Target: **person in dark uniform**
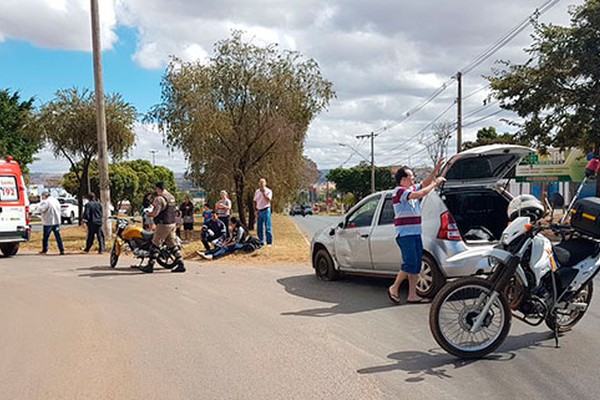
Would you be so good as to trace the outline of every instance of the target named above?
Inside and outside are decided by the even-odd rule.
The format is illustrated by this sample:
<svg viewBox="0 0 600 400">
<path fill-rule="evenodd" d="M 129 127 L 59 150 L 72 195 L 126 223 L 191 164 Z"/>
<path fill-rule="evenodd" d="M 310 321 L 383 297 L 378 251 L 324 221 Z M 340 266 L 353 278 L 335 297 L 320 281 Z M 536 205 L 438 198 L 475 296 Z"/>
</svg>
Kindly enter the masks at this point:
<svg viewBox="0 0 600 400">
<path fill-rule="evenodd" d="M 165 184 L 159 181 L 156 185 L 156 195 L 153 202 L 153 210 L 147 214 L 153 219 L 156 226 L 153 237 L 151 250 L 148 263 L 145 267 L 140 267 L 141 272 L 152 273 L 154 264 L 159 254 L 159 250 L 164 242 L 175 257 L 178 265 L 172 269 L 171 272 L 186 272 L 179 246 L 178 246 L 175 232 L 176 230 L 176 215 L 177 205 L 175 197 L 165 189 Z"/>
<path fill-rule="evenodd" d="M 94 241 L 94 237 L 97 237 L 99 246 L 99 254 L 103 253 L 105 249 L 105 238 L 102 230 L 103 214 L 102 205 L 98 202 L 94 193 L 88 193 L 88 201 L 84 208 L 84 212 L 82 218 L 87 228 L 87 236 L 86 245 L 84 249 L 84 253 L 89 253 Z"/>
</svg>

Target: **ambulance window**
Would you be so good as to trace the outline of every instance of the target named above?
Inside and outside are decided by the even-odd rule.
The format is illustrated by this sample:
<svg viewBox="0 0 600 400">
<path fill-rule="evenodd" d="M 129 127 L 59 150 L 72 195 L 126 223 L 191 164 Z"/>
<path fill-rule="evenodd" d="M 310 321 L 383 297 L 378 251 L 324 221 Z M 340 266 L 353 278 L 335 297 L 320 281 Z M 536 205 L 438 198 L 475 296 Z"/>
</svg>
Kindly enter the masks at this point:
<svg viewBox="0 0 600 400">
<path fill-rule="evenodd" d="M 0 176 L 0 201 L 6 202 L 9 201 L 19 201 L 19 193 L 17 187 L 16 178 L 12 176 Z"/>
</svg>

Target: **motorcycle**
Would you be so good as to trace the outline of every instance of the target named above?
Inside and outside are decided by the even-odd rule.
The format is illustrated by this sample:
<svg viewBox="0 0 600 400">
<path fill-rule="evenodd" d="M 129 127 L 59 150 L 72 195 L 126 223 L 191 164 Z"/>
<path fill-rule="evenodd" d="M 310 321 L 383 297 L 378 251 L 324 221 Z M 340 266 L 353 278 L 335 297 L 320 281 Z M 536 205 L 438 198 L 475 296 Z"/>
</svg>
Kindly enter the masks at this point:
<svg viewBox="0 0 600 400">
<path fill-rule="evenodd" d="M 502 344 L 508 335 L 513 317 L 532 326 L 537 326 L 543 323 L 554 332 L 555 342 L 558 348 L 558 334 L 571 330 L 583 317 L 588 309 L 593 293 L 593 279 L 600 269 L 600 236 L 578 228 L 582 223 L 576 224 L 572 215 L 571 226 L 557 224 L 548 226 L 541 226 L 538 221 L 541 217 L 539 212 L 515 217 L 513 212 L 512 221 L 502 234 L 500 243 L 488 251 L 480 262 L 488 262 L 490 273 L 486 276 L 473 276 L 455 281 L 445 286 L 436 296 L 430 309 L 429 322 L 431 331 L 436 342 L 449 353 L 462 359 L 479 358 L 492 352 Z M 559 244 L 553 245 L 547 237 L 541 234 L 549 230 L 562 239 Z M 524 195 L 514 199 L 508 208 L 518 209 L 523 197 L 533 197 Z M 595 217 L 583 211 L 576 205 L 572 214 L 583 213 L 583 219 Z M 453 258 L 469 257 L 467 251 Z M 544 210 L 540 203 L 538 209 Z"/>
<path fill-rule="evenodd" d="M 120 218 L 117 221 L 117 228 L 116 237 L 110 255 L 110 267 L 115 268 L 118 263 L 119 258 L 127 246 L 134 256 L 140 259 L 139 265 L 133 266 L 137 268 L 141 267 L 145 259 L 149 257 L 152 244 L 153 232 L 145 231 L 141 227 L 132 225 L 128 219 Z M 160 249 L 156 262 L 164 268 L 171 269 L 177 265 L 177 260 L 173 251 L 163 244 Z M 177 245 L 181 250 L 181 240 L 177 237 Z"/>
</svg>

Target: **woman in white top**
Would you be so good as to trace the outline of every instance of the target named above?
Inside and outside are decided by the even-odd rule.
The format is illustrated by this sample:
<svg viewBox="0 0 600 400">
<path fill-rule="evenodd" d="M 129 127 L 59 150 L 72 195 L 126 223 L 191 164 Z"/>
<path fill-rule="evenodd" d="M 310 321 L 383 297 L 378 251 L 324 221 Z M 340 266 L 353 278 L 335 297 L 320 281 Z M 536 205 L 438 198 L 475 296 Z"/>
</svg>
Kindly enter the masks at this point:
<svg viewBox="0 0 600 400">
<path fill-rule="evenodd" d="M 220 193 L 220 199 L 215 206 L 215 210 L 219 218 L 225 225 L 227 230 L 226 234 L 228 238 L 230 234 L 229 227 L 229 223 L 232 206 L 232 201 L 228 197 L 227 191 L 223 190 Z"/>
</svg>

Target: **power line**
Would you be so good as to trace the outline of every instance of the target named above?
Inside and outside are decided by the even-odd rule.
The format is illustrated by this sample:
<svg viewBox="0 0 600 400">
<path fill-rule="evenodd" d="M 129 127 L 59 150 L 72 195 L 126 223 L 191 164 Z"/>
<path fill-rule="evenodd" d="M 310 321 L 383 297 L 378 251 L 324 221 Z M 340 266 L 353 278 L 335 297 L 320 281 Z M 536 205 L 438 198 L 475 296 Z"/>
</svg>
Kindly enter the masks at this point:
<svg viewBox="0 0 600 400">
<path fill-rule="evenodd" d="M 470 72 L 498 51 L 524 30 L 532 23 L 534 19 L 542 15 L 561 1 L 559 0 L 548 0 L 543 5 L 538 8 L 524 20 L 504 35 L 484 51 L 471 62 L 461 69 L 462 74 L 466 74 Z"/>
<path fill-rule="evenodd" d="M 502 112 L 505 111 L 503 108 L 492 113 L 471 122 L 464 124 L 463 123 L 463 127 L 469 126 L 477 123 L 489 118 Z"/>
</svg>

